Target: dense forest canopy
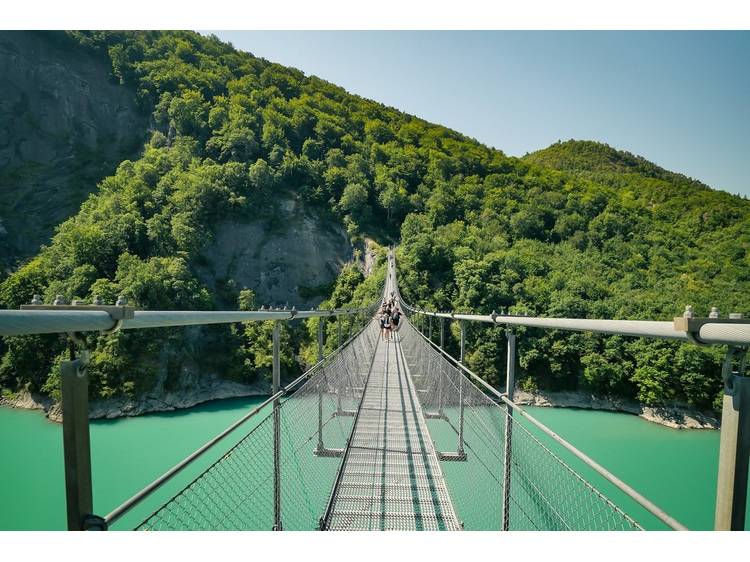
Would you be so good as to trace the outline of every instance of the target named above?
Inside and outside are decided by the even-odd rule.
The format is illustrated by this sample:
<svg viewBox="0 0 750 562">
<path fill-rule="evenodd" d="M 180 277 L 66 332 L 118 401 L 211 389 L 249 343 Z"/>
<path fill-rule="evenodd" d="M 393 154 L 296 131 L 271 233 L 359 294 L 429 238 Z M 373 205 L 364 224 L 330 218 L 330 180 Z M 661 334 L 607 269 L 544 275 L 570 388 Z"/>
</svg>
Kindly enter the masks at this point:
<svg viewBox="0 0 750 562">
<path fill-rule="evenodd" d="M 473 186 L 474 197 L 455 197 L 454 218 L 448 221 L 430 212 L 408 216 L 402 228 L 402 284 L 407 295 L 424 306 L 487 312 L 505 310 L 519 314 L 582 318 L 671 319 L 682 312 L 685 303 L 694 305 L 698 313 L 706 316 L 711 305 L 724 312 L 748 310 L 747 286 L 750 279 L 750 205 L 745 201 L 598 143 L 572 141 L 558 144 L 515 162 L 515 175 L 488 176 Z M 530 388 L 566 389 L 587 388 L 599 393 L 635 398 L 650 405 L 676 400 L 709 409 L 720 391 L 719 362 L 721 350 L 653 341 L 531 330 L 519 340 L 523 387 Z M 503 360 L 501 331 L 483 329 L 470 349 L 469 362 L 489 378 L 500 371 Z"/>
<path fill-rule="evenodd" d="M 398 242 L 398 261 L 403 298 L 427 308 L 488 312 L 492 310 L 567 317 L 672 319 L 690 302 L 700 314 L 715 305 L 723 312 L 748 310 L 750 273 L 750 203 L 602 144 L 571 141 L 517 159 L 460 134 L 355 95 L 325 81 L 239 51 L 217 39 L 189 32 L 74 32 L 67 39 L 110 60 L 114 79 L 134 90 L 143 109 L 151 113 L 154 130 L 139 159 L 122 163 L 71 219 L 60 225 L 51 243 L 0 286 L 0 305 L 14 309 L 39 292 L 48 302 L 58 294 L 87 300 L 99 295 L 110 302 L 121 293 L 138 307 L 210 309 L 230 302 L 245 308 L 257 305 L 252 291 L 227 278 L 220 291 L 207 289 L 196 272 L 219 219 L 276 214 L 276 194 L 288 192 L 332 221 L 342 222 L 353 241 L 367 237 L 384 244 Z M 529 330 L 519 341 L 524 388 L 587 389 L 656 404 L 677 400 L 711 409 L 719 392 L 719 350 L 641 340 Z M 91 337 L 93 396 L 137 395 L 150 389 L 164 364 L 168 377 L 184 362 L 187 330 L 173 329 Z M 235 380 L 250 381 L 269 371 L 268 325 L 206 329 L 199 341 L 207 367 Z M 63 344 L 57 336 L 7 338 L 0 368 L 0 386 L 56 393 Z M 376 298 L 385 271 L 381 258 L 367 281 L 356 266 L 345 267 L 324 306 L 361 304 Z M 468 364 L 497 385 L 503 360 L 502 331 L 475 327 L 470 334 Z M 285 327 L 286 342 L 309 357 L 311 321 L 306 331 Z M 291 374 L 300 368 L 291 357 L 285 369 Z"/>
</svg>

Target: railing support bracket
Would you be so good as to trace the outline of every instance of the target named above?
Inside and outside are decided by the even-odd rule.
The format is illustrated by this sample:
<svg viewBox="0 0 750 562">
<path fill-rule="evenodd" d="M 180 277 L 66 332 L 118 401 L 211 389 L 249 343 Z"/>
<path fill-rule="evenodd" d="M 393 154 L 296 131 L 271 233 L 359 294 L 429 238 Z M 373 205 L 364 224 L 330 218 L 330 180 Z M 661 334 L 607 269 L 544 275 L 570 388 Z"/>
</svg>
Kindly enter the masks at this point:
<svg viewBox="0 0 750 562">
<path fill-rule="evenodd" d="M 715 519 L 715 530 L 744 530 L 748 487 L 748 474 L 750 459 L 750 378 L 745 376 L 747 348 L 730 346 L 727 351 L 722 369 L 724 388 L 721 428 Z"/>
</svg>

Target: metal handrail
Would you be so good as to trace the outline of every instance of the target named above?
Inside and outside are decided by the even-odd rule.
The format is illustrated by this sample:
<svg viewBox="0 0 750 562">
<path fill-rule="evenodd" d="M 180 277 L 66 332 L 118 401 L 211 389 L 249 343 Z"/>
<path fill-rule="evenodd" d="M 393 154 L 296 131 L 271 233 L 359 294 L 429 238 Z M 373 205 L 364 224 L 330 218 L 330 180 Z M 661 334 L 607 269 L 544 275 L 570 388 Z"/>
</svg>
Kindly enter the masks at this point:
<svg viewBox="0 0 750 562">
<path fill-rule="evenodd" d="M 497 325 L 534 327 L 538 328 L 593 332 L 614 335 L 644 337 L 685 341 L 692 341 L 687 332 L 676 330 L 674 322 L 664 321 L 583 319 L 531 317 L 493 314 L 487 315 L 427 311 L 413 306 L 401 300 L 401 305 L 410 312 L 422 315 L 461 321 L 483 322 Z M 750 345 L 750 322 L 730 323 L 713 322 L 709 320 L 702 325 L 695 335 L 698 341 L 705 344 L 745 346 Z"/>
<path fill-rule="evenodd" d="M 211 448 L 244 423 L 256 415 L 264 408 L 295 389 L 301 381 L 309 378 L 327 361 L 348 345 L 368 327 L 372 320 L 371 318 L 362 324 L 358 330 L 328 355 L 324 357 L 294 381 L 268 398 L 263 402 L 223 431 L 112 511 L 104 519 L 106 525 L 110 526 Z M 195 322 L 195 324 L 246 321 L 238 319 L 238 315 L 252 315 L 250 321 L 269 320 L 290 320 L 296 318 L 307 318 L 349 315 L 365 312 L 370 314 L 384 298 L 386 285 L 384 285 L 381 298 L 369 306 L 353 309 L 340 309 L 305 311 L 287 310 L 282 311 L 222 312 L 214 313 L 217 322 Z M 144 314 L 149 311 L 135 311 L 136 315 L 141 315 L 145 320 L 134 319 L 127 324 L 123 323 L 123 328 L 158 327 L 146 324 L 146 322 L 158 322 L 158 326 L 171 325 L 187 325 L 183 323 L 175 324 L 163 324 L 164 320 L 160 315 L 167 314 L 167 321 L 171 321 L 192 318 L 195 313 L 188 312 L 176 313 L 155 312 L 150 315 Z M 222 319 L 229 316 L 230 320 Z M 268 318 L 269 313 L 274 316 Z"/>
<path fill-rule="evenodd" d="M 284 394 L 283 390 L 271 396 L 244 416 L 232 424 L 220 433 L 145 487 L 112 511 L 104 518 L 107 526 L 110 526 L 133 508 L 166 483 L 241 425 L 253 417 L 269 404 Z"/>
<path fill-rule="evenodd" d="M 582 331 L 593 331 L 612 334 L 657 337 L 689 340 L 685 333 L 675 332 L 673 323 L 667 322 L 591 320 L 555 319 L 526 317 L 504 316 L 494 314 L 486 316 L 478 315 L 429 312 L 415 308 L 402 300 L 400 293 L 396 287 L 400 304 L 410 312 L 451 319 L 486 322 L 496 324 L 519 325 L 547 328 Z M 535 418 L 506 396 L 495 389 L 480 377 L 426 336 L 412 324 L 413 329 L 424 341 L 437 350 L 459 369 L 481 384 L 483 388 L 522 416 L 548 436 L 560 444 L 609 482 L 614 485 L 671 529 L 684 531 L 689 529 L 603 467 Z M 395 259 L 390 264 L 391 269 L 395 271 Z M 748 342 L 750 342 L 750 323 L 748 326 Z M 738 324 L 727 325 L 736 329 Z"/>
<path fill-rule="evenodd" d="M 371 306 L 353 309 L 309 310 L 204 311 L 163 311 L 135 310 L 132 318 L 117 321 L 122 329 L 135 329 L 213 324 L 275 320 L 287 321 L 294 319 L 300 319 L 352 315 L 370 310 Z M 0 310 L 0 336 L 14 336 L 23 335 L 111 330 L 113 326 L 113 318 L 104 310 L 68 310 Z"/>
<path fill-rule="evenodd" d="M 38 334 L 67 333 L 71 341 L 81 342 L 75 334 L 81 332 L 97 331 L 106 334 L 122 329 L 139 329 L 243 322 L 274 321 L 274 381 L 278 375 L 279 356 L 278 334 L 279 322 L 300 319 L 348 316 L 353 319 L 362 314 L 362 326 L 332 353 L 321 359 L 304 374 L 282 389 L 275 382 L 272 396 L 239 419 L 112 511 L 104 518 L 92 515 L 93 507 L 91 497 L 90 454 L 88 434 L 89 415 L 87 393 L 88 378 L 79 361 L 62 362 L 70 367 L 70 379 L 76 392 L 63 392 L 63 405 L 65 410 L 66 396 L 73 416 L 65 415 L 63 420 L 65 439 L 64 447 L 66 456 L 66 493 L 68 497 L 68 530 L 105 529 L 120 518 L 231 433 L 272 403 L 276 412 L 280 397 L 293 391 L 300 382 L 312 376 L 325 361 L 351 342 L 371 321 L 370 315 L 382 299 L 360 308 L 303 310 L 292 309 L 264 309 L 252 311 L 162 311 L 136 310 L 127 306 L 125 299 L 119 299 L 115 305 L 102 305 L 99 301 L 88 305 L 78 301 L 68 306 L 59 297 L 53 305 L 44 305 L 36 295 L 31 304 L 22 306 L 20 310 L 0 310 L 0 336 L 14 336 Z M 77 466 L 67 464 L 68 452 L 73 458 L 80 456 L 86 460 Z M 79 494 L 79 488 L 89 492 Z"/>
<path fill-rule="evenodd" d="M 609 482 L 614 485 L 657 518 L 673 530 L 684 531 L 690 530 L 634 489 L 618 478 L 584 453 L 535 418 L 520 406 L 495 389 L 438 345 L 433 342 L 412 324 L 412 328 L 421 338 L 444 356 L 459 369 L 468 374 L 475 380 L 481 383 L 484 388 L 509 407 L 520 414 L 531 423 L 551 438 L 560 444 Z"/>
<path fill-rule="evenodd" d="M 113 510 L 104 517 L 107 526 L 110 526 L 135 507 L 214 446 L 277 399 L 291 392 L 303 381 L 311 377 L 318 369 L 322 365 L 358 337 L 370 323 L 366 322 L 359 329 L 337 348 L 328 355 L 316 363 L 300 376 L 278 392 L 272 395 L 228 427 L 171 468 Z"/>
</svg>

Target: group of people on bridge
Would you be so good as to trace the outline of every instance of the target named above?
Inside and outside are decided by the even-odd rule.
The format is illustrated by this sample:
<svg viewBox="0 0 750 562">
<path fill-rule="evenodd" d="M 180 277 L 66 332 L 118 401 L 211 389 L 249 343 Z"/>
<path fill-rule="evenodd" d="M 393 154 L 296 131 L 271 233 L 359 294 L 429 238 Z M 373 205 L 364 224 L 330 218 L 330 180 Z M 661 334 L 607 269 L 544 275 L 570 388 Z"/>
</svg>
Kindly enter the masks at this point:
<svg viewBox="0 0 750 562">
<path fill-rule="evenodd" d="M 379 323 L 381 330 L 381 334 L 384 341 L 390 341 L 393 332 L 397 332 L 399 330 L 402 313 L 399 307 L 397 306 L 394 292 L 391 292 L 390 297 L 384 301 L 379 313 Z"/>
</svg>

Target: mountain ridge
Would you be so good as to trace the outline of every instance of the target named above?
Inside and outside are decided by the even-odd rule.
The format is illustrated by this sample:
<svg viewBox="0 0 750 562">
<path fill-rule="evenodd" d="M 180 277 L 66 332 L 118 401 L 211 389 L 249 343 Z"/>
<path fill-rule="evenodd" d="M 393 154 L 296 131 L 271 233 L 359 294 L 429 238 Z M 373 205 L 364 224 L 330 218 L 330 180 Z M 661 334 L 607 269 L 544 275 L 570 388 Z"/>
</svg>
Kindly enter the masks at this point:
<svg viewBox="0 0 750 562">
<path fill-rule="evenodd" d="M 725 192 L 733 195 L 726 190 L 714 188 L 696 179 L 660 166 L 644 157 L 625 150 L 615 148 L 604 142 L 582 139 L 570 139 L 566 141 L 558 141 L 544 148 L 525 154 L 520 160 L 563 171 L 580 172 L 607 171 L 611 172 L 634 173 L 657 179 L 665 179 L 688 183 L 698 188 Z"/>
</svg>

